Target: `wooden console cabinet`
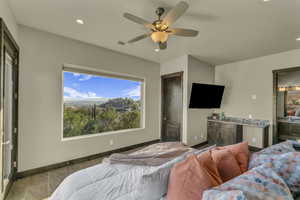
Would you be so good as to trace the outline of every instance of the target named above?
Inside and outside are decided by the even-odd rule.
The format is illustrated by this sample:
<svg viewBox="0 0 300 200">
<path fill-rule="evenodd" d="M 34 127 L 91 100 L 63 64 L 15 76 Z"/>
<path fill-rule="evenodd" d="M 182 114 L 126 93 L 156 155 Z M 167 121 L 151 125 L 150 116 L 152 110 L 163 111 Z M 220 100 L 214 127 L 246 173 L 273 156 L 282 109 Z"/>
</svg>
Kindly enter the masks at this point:
<svg viewBox="0 0 300 200">
<path fill-rule="evenodd" d="M 298 122 L 290 122 L 286 120 L 278 120 L 278 126 L 277 124 L 278 130 L 278 132 L 279 140 L 283 140 L 282 141 L 290 139 L 294 140 L 296 139 L 300 139 L 300 123 Z"/>
<path fill-rule="evenodd" d="M 253 147 L 253 149 L 261 149 L 267 147 L 269 139 L 268 135 L 269 125 L 264 126 L 260 126 L 251 122 L 247 120 L 243 124 L 243 120 L 237 121 L 239 122 L 216 120 L 208 119 L 207 130 L 207 135 L 208 143 L 212 145 L 216 144 L 218 146 L 222 146 L 234 144 L 244 141 L 247 141 L 250 147 Z"/>
<path fill-rule="evenodd" d="M 208 142 L 210 144 L 215 144 L 219 146 L 222 146 L 234 144 L 241 142 L 243 137 L 242 132 L 242 127 L 241 125 L 231 124 L 222 123 L 220 122 L 208 121 L 208 128 L 207 132 Z"/>
</svg>

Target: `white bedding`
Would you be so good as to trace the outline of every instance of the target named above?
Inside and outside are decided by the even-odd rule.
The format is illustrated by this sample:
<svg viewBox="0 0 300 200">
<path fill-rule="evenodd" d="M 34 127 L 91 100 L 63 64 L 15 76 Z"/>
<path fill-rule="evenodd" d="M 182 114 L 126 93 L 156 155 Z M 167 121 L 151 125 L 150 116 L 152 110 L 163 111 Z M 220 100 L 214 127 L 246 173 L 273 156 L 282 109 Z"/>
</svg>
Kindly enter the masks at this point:
<svg viewBox="0 0 300 200">
<path fill-rule="evenodd" d="M 77 172 L 67 177 L 55 191 L 49 199 L 50 200 L 142 200 L 160 200 L 167 192 L 168 181 L 170 170 L 173 165 L 185 159 L 186 156 L 192 152 L 188 152 L 160 166 L 139 166 L 115 164 L 114 165 L 107 163 L 100 164 Z M 208 149 L 206 149 L 193 151 L 193 153 L 198 154 Z"/>
</svg>

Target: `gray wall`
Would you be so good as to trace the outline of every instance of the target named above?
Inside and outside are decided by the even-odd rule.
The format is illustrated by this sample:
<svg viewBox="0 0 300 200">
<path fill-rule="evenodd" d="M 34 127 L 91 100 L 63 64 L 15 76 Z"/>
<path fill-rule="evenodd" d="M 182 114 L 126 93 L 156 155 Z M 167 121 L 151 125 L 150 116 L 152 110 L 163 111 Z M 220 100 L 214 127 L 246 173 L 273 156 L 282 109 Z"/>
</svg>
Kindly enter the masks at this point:
<svg viewBox="0 0 300 200">
<path fill-rule="evenodd" d="M 18 153 L 19 165 L 18 170 L 23 171 L 86 156 L 103 152 L 160 138 L 159 122 L 160 114 L 159 110 L 160 74 L 159 64 L 148 61 L 109 50 L 76 41 L 52 34 L 25 27 L 20 25 L 19 29 L 20 33 L 21 58 L 20 69 L 20 95 L 19 146 Z M 127 74 L 143 78 L 146 80 L 145 101 L 145 129 L 123 133 L 99 135 L 82 139 L 74 139 L 66 141 L 61 141 L 62 129 L 62 67 L 65 63 L 88 67 L 98 70 L 104 70 L 116 73 Z M 114 139 L 114 144 L 110 145 L 110 139 Z"/>
<path fill-rule="evenodd" d="M 5 22 L 11 33 L 16 41 L 18 41 L 18 26 L 13 13 L 12 13 L 8 0 L 0 0 L 0 16 Z"/>
<path fill-rule="evenodd" d="M 212 109 L 188 109 L 187 121 L 188 135 L 187 140 L 187 144 L 194 145 L 205 142 L 207 139 L 207 117 L 212 114 Z M 214 68 L 212 65 L 202 62 L 195 58 L 189 55 L 188 64 L 188 90 L 187 94 L 188 98 L 188 104 L 189 106 L 192 83 L 197 83 L 214 84 Z"/>
<path fill-rule="evenodd" d="M 182 71 L 184 72 L 183 79 L 183 116 L 182 141 L 188 145 L 192 146 L 206 141 L 207 137 L 207 116 L 211 115 L 211 110 L 205 109 L 189 109 L 189 100 L 191 92 L 192 82 L 205 83 L 214 83 L 214 67 L 206 63 L 202 62 L 195 58 L 189 55 L 182 56 L 161 64 L 161 75 L 165 75 L 168 74 Z"/>
<path fill-rule="evenodd" d="M 272 70 L 300 66 L 300 50 L 289 51 L 281 53 L 257 58 L 223 65 L 216 66 L 215 73 L 215 82 L 221 84 L 225 84 L 226 87 L 222 104 L 222 111 L 224 111 L 226 115 L 247 118 L 251 115 L 253 118 L 270 120 L 272 123 L 273 93 L 273 89 Z M 255 94 L 256 100 L 254 97 Z"/>
</svg>

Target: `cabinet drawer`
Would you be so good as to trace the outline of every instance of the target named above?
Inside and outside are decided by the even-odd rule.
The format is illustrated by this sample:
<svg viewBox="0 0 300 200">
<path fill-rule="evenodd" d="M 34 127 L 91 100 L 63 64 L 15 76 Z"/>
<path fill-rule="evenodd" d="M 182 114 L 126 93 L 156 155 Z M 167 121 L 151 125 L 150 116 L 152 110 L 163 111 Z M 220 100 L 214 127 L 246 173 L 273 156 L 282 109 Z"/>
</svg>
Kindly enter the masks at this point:
<svg viewBox="0 0 300 200">
<path fill-rule="evenodd" d="M 290 124 L 290 134 L 296 136 L 300 136 L 300 124 Z"/>
<path fill-rule="evenodd" d="M 219 128 L 221 124 L 218 122 L 216 122 L 208 121 L 208 125 L 207 123 L 208 127 L 212 128 L 216 127 L 214 128 Z"/>
<path fill-rule="evenodd" d="M 281 135 L 287 135 L 290 131 L 290 125 L 287 123 L 278 123 L 278 134 Z"/>
</svg>

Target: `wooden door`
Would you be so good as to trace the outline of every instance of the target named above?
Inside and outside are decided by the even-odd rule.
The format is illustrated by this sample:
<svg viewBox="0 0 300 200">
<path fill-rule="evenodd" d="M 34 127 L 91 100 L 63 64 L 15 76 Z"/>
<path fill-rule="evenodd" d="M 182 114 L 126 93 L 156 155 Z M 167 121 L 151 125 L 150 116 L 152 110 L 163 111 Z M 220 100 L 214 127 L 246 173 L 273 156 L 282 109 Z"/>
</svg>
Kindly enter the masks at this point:
<svg viewBox="0 0 300 200">
<path fill-rule="evenodd" d="M 0 18 L 0 29 L 1 33 L 0 42 L 0 64 L 1 68 L 0 73 L 0 107 L 2 111 L 0 116 L 1 144 L 0 153 L 1 151 L 1 156 L 0 160 L 1 166 L 1 183 L 1 196 L 5 196 L 8 192 L 17 171 L 17 153 L 18 119 L 18 64 L 19 50 L 18 46 L 12 37 L 4 22 Z"/>
<path fill-rule="evenodd" d="M 181 141 L 182 123 L 182 112 L 183 108 L 182 97 L 183 93 L 182 80 L 182 72 L 168 75 L 162 77 L 162 136 L 162 141 Z"/>
</svg>

